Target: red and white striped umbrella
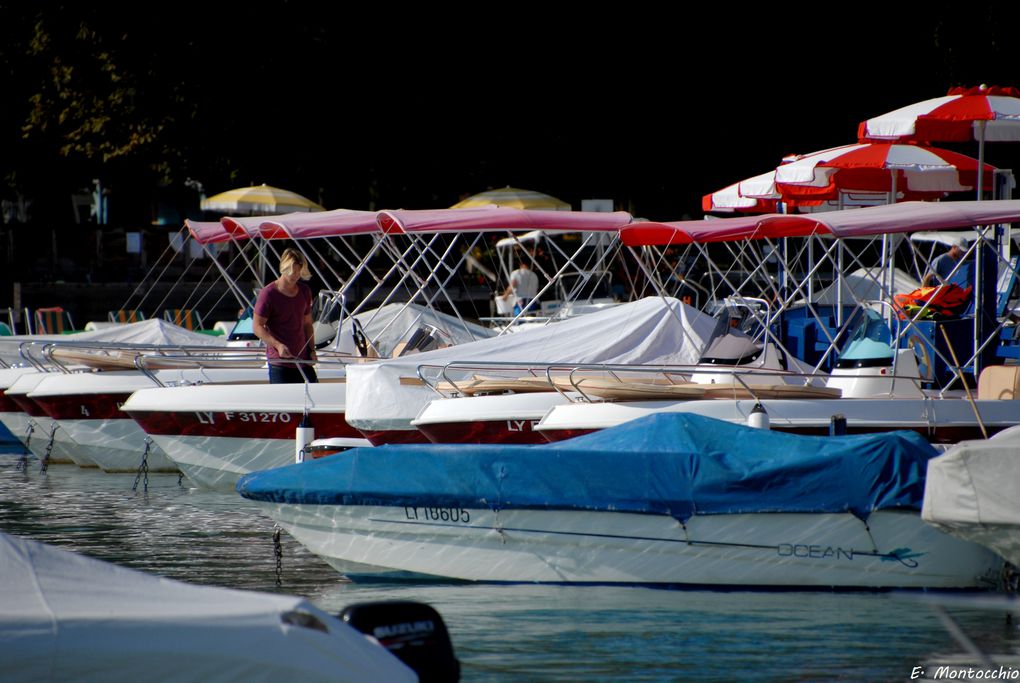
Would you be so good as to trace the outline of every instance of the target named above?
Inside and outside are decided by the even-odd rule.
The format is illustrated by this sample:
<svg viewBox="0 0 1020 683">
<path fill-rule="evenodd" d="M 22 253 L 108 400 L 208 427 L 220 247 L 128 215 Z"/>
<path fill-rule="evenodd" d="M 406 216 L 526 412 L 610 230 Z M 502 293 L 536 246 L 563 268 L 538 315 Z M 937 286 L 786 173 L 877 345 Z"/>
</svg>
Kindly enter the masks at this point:
<svg viewBox="0 0 1020 683">
<path fill-rule="evenodd" d="M 975 88 L 952 88 L 948 95 L 916 103 L 860 123 L 858 135 L 861 140 L 887 140 L 925 142 L 941 142 L 981 140 L 982 131 L 986 141 L 1020 141 L 1020 90 L 1013 87 L 980 86 Z"/>
<path fill-rule="evenodd" d="M 982 86 L 974 88 L 952 88 L 946 96 L 919 102 L 865 121 L 859 125 L 858 136 L 860 140 L 872 140 L 928 142 L 978 141 L 978 159 L 984 162 L 984 146 L 986 141 L 1020 141 L 1020 90 L 1014 87 Z M 980 200 L 983 187 L 990 187 L 980 176 L 977 180 L 977 195 Z"/>
<path fill-rule="evenodd" d="M 888 201 L 888 193 L 896 191 L 896 201 L 940 199 L 946 192 L 970 190 L 977 174 L 977 161 L 969 157 L 945 150 L 917 145 L 896 145 L 885 143 L 863 143 L 835 148 L 806 155 L 793 155 L 785 158 L 783 164 L 775 170 L 755 176 L 703 197 L 703 210 L 708 211 L 739 211 L 749 213 L 775 211 L 778 201 L 800 208 L 828 206 L 834 208 L 843 205 L 871 205 Z M 986 175 L 993 171 L 992 167 L 986 165 Z"/>
<path fill-rule="evenodd" d="M 774 184 L 775 171 L 771 171 L 765 174 L 736 183 L 716 192 L 703 196 L 702 205 L 704 211 L 756 213 L 769 213 L 777 211 L 777 202 L 781 197 Z"/>
<path fill-rule="evenodd" d="M 784 164 L 777 168 L 775 182 L 783 197 L 831 197 L 841 191 L 894 192 L 898 190 L 913 194 L 927 194 L 933 199 L 941 193 L 970 190 L 974 187 L 977 176 L 978 163 L 976 159 L 950 151 L 926 146 L 883 143 L 860 143 L 803 155 L 787 157 Z M 986 179 L 990 179 L 993 167 L 985 165 Z"/>
</svg>

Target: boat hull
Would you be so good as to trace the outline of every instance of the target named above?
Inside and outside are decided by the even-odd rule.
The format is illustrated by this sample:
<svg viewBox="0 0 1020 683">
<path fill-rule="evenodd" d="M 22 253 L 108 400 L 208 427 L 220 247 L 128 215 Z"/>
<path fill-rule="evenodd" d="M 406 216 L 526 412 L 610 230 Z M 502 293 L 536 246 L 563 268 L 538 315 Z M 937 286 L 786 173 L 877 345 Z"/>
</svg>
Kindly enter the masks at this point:
<svg viewBox="0 0 1020 683">
<path fill-rule="evenodd" d="M 157 447 L 169 456 L 176 467 L 196 485 L 202 488 L 233 493 L 239 477 L 248 473 L 292 464 L 295 459 L 295 443 L 293 439 L 252 439 L 239 437 L 168 435 L 149 435 Z"/>
<path fill-rule="evenodd" d="M 180 470 L 157 445 L 150 444 L 146 454 L 146 433 L 121 408 L 135 391 L 155 388 L 151 378 L 135 370 L 93 373 L 53 373 L 45 377 L 28 396 L 77 443 L 76 455 L 90 459 L 106 472 L 134 472 L 138 470 L 144 453 L 149 471 L 174 473 Z M 212 368 L 161 371 L 157 375 L 160 381 L 188 386 L 203 383 L 231 382 L 240 385 L 239 392 L 246 393 L 256 381 L 264 385 L 264 372 L 260 369 L 231 369 Z"/>
<path fill-rule="evenodd" d="M 145 433 L 132 419 L 120 410 L 120 406 L 129 398 L 130 393 L 100 393 L 65 395 L 40 395 L 35 392 L 30 396 L 75 444 L 75 456 L 88 460 L 106 472 L 135 472 L 139 470 L 145 448 Z M 157 447 L 151 446 L 145 456 L 149 471 L 168 473 L 179 472 L 177 466 Z"/>
<path fill-rule="evenodd" d="M 20 376 L 4 393 L 6 399 L 14 403 L 25 414 L 33 428 L 32 442 L 29 446 L 30 450 L 41 459 L 53 464 L 76 464 L 82 467 L 96 467 L 96 463 L 82 453 L 68 433 L 60 428 L 59 423 L 53 420 L 37 402 L 27 395 L 50 373 L 27 373 Z M 16 425 L 5 425 L 24 442 L 28 432 L 27 428 Z"/>
<path fill-rule="evenodd" d="M 520 444 L 531 444 L 546 443 L 546 438 L 533 429 L 539 423 L 539 418 L 530 419 L 510 418 L 498 420 L 480 420 L 421 424 L 416 426 L 432 443 Z"/>
<path fill-rule="evenodd" d="M 303 420 L 307 405 L 309 423 L 319 438 L 336 437 L 360 437 L 360 433 L 346 423 L 344 413 L 343 384 L 283 385 L 264 384 L 243 386 L 212 385 L 141 390 L 133 394 L 122 408 L 187 477 L 200 487 L 232 491 L 239 477 L 250 472 L 278 467 L 294 462 L 296 430 Z"/>
<path fill-rule="evenodd" d="M 178 473 L 180 468 L 156 445 L 151 443 L 146 453 L 145 446 L 146 435 L 136 422 L 126 418 L 104 419 L 60 420 L 60 429 L 64 431 L 75 441 L 78 454 L 89 459 L 105 472 L 137 472 L 141 466 L 144 453 L 149 472 Z"/>
<path fill-rule="evenodd" d="M 434 443 L 523 444 L 546 443 L 545 437 L 534 429 L 544 415 L 551 407 L 568 403 L 568 399 L 556 392 L 539 392 L 504 395 L 440 399 L 430 402 L 412 423 Z"/>
<path fill-rule="evenodd" d="M 23 412 L 0 412 L 0 419 L 12 434 L 16 436 L 29 451 L 41 460 L 46 460 L 50 464 L 76 464 L 82 467 L 96 467 L 95 463 L 78 451 L 76 445 L 70 438 L 66 431 L 62 431 L 57 423 L 44 414 L 31 416 Z"/>
<path fill-rule="evenodd" d="M 828 435 L 832 416 L 845 416 L 847 433 L 874 433 L 899 430 L 913 430 L 933 443 L 955 443 L 964 439 L 982 438 L 981 426 L 975 418 L 974 407 L 964 399 L 947 398 L 943 399 L 846 399 L 812 400 L 767 399 L 760 402 L 769 415 L 770 429 L 806 435 Z M 548 441 L 556 441 L 607 428 L 658 412 L 690 413 L 745 425 L 757 401 L 713 399 L 684 401 L 644 401 L 609 403 L 577 403 L 554 407 L 536 428 Z M 975 401 L 985 427 L 990 434 L 1020 423 L 1020 402 L 1005 400 Z"/>
<path fill-rule="evenodd" d="M 418 507 L 387 507 L 260 503 L 268 513 L 302 544 L 353 579 L 414 577 L 498 582 L 667 584 L 689 586 L 796 589 L 989 588 L 1001 566 L 1001 560 L 986 548 L 943 534 L 923 523 L 916 511 L 877 511 L 866 522 L 848 514 L 744 514 L 695 516 L 684 525 L 671 516 L 597 511 L 555 510 L 502 510 Z"/>
</svg>

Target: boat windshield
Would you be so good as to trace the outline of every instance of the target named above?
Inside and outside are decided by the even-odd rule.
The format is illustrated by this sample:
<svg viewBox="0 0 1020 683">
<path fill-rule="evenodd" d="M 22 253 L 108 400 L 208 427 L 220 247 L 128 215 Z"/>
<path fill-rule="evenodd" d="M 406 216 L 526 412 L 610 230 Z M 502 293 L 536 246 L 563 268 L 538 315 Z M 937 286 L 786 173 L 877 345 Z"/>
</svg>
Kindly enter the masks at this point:
<svg viewBox="0 0 1020 683">
<path fill-rule="evenodd" d="M 249 306 L 244 309 L 239 319 L 234 326 L 228 336 L 228 341 L 254 341 L 258 339 L 254 332 L 253 325 L 253 317 L 252 308 Z"/>
<path fill-rule="evenodd" d="M 892 365 L 894 354 L 892 346 L 892 336 L 888 326 L 879 313 L 873 310 L 866 309 L 862 320 L 855 330 L 846 348 L 837 362 L 836 368 L 854 368 L 883 366 Z"/>
<path fill-rule="evenodd" d="M 748 329 L 757 325 L 752 315 L 745 315 L 746 311 L 724 305 L 716 314 L 716 326 L 699 362 L 706 364 L 742 365 L 758 360 L 765 346 L 750 335 Z"/>
</svg>

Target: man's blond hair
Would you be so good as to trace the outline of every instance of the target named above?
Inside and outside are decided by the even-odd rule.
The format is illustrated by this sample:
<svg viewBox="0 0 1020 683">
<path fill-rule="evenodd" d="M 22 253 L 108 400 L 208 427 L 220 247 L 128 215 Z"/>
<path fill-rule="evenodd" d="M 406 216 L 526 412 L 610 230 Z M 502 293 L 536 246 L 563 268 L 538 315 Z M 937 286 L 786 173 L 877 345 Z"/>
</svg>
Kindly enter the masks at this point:
<svg viewBox="0 0 1020 683">
<path fill-rule="evenodd" d="M 301 274 L 301 279 L 306 280 L 310 279 L 311 275 L 305 256 L 299 251 L 293 248 L 286 248 L 281 256 L 280 265 L 280 273 L 283 274 L 289 273 L 293 268 L 300 268 Z"/>
</svg>

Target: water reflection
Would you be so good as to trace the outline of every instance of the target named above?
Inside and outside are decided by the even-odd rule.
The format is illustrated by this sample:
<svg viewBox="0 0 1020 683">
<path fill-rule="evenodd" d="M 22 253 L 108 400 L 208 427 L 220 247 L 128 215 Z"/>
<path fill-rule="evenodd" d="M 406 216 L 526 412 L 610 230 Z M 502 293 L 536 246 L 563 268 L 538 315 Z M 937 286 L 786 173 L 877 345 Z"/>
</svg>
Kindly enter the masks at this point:
<svg viewBox="0 0 1020 683">
<path fill-rule="evenodd" d="M 274 524 L 239 496 L 179 486 L 177 475 L 150 475 L 148 492 L 133 492 L 134 474 L 113 475 L 71 466 L 51 466 L 46 474 L 39 473 L 37 464 L 24 472 L 16 470 L 16 456 L 0 456 L 0 529 L 144 571 L 196 583 L 303 595 L 333 613 L 354 602 L 400 599 L 424 600 L 438 609 L 447 622 L 464 667 L 464 681 L 496 681 L 844 680 L 908 680 L 913 665 L 960 651 L 928 607 L 885 594 L 757 593 L 659 590 L 639 587 L 440 584 L 351 584 L 284 534 L 282 586 L 277 589 L 272 537 Z M 1001 613 L 955 608 L 951 612 L 968 634 L 989 651 L 1002 652 L 1018 647 L 1017 627 L 1006 624 Z"/>
</svg>

